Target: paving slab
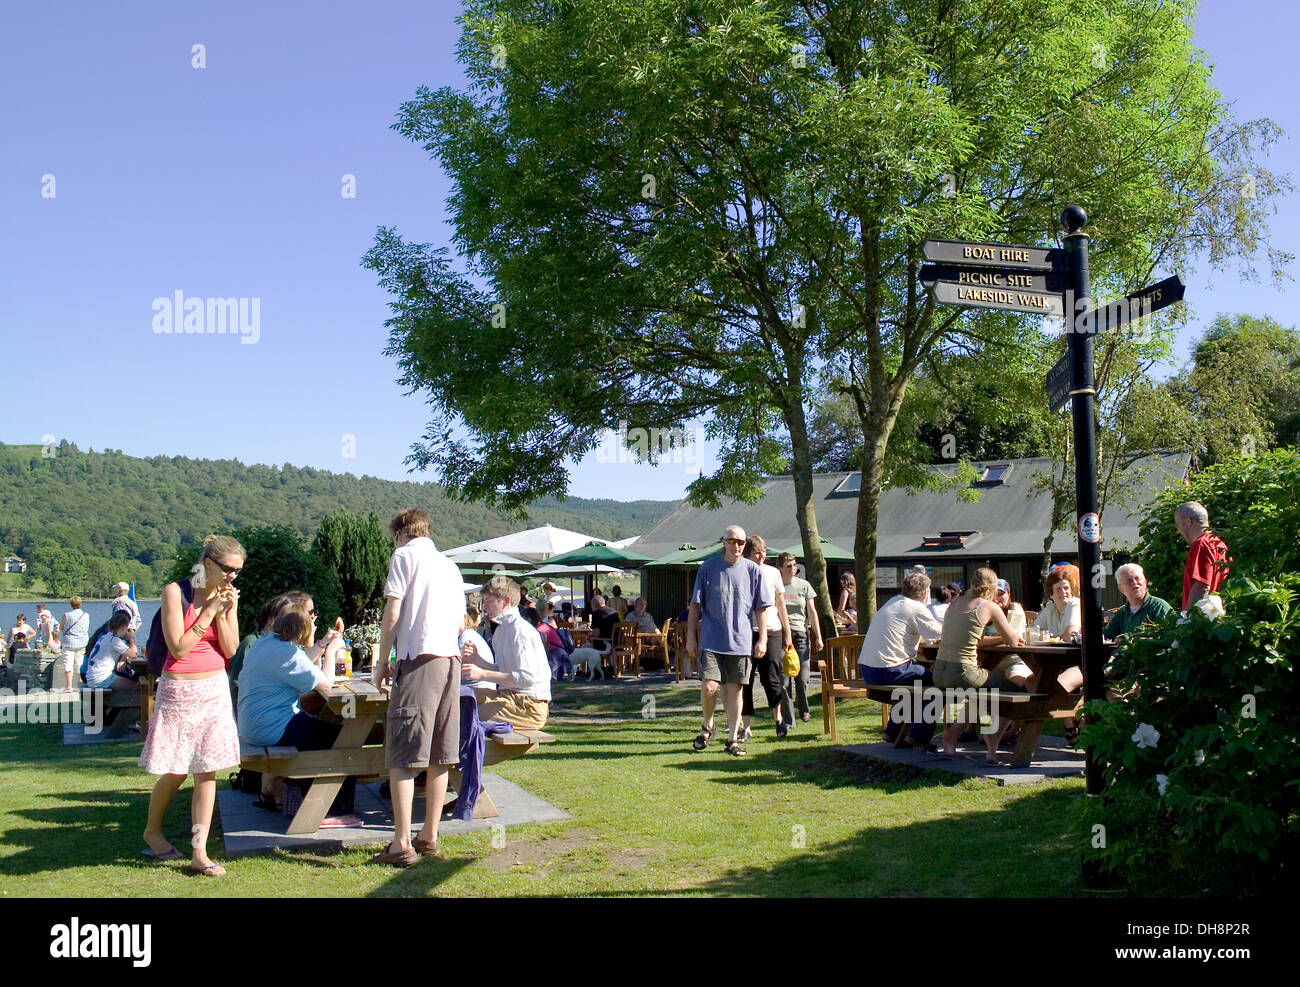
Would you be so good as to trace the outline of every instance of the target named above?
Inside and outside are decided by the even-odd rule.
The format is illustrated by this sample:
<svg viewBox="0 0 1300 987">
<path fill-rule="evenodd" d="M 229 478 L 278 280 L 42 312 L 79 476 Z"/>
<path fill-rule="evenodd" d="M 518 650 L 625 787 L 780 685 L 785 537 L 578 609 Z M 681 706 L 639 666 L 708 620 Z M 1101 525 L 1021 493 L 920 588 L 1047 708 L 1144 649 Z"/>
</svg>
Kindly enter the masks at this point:
<svg viewBox="0 0 1300 987">
<path fill-rule="evenodd" d="M 390 802 L 379 794 L 380 779 L 370 783 L 357 785 L 353 814 L 361 820 L 360 826 L 321 829 L 315 834 L 290 836 L 286 832 L 290 819 L 282 814 L 254 807 L 255 795 L 230 790 L 219 782 L 218 801 L 225 851 L 229 858 L 281 848 L 334 848 L 345 846 L 386 843 L 391 839 L 393 822 Z M 483 786 L 496 804 L 499 814 L 497 818 L 462 821 L 443 819 L 439 826 L 439 835 L 453 835 L 489 830 L 495 825 L 510 827 L 536 822 L 561 821 L 572 818 L 569 814 L 495 774 L 483 773 Z M 414 801 L 413 815 L 413 836 L 423 824 L 424 802 L 422 793 Z"/>
<path fill-rule="evenodd" d="M 141 743 L 141 734 L 139 730 L 130 730 L 122 736 L 109 736 L 107 728 L 101 728 L 93 733 L 88 733 L 85 724 L 64 723 L 62 727 L 62 746 L 71 746 L 94 745 L 112 743 Z"/>
<path fill-rule="evenodd" d="M 834 750 L 890 763 L 966 776 L 990 779 L 1002 785 L 1023 785 L 1040 783 L 1050 778 L 1082 777 L 1085 765 L 1084 751 L 1072 749 L 1062 737 L 1041 736 L 1034 762 L 1024 768 L 1014 768 L 1010 766 L 1011 751 L 998 751 L 1000 765 L 996 767 L 985 762 L 984 743 L 957 745 L 958 758 L 951 759 L 942 754 L 924 753 L 882 742 L 871 744 L 836 746 Z"/>
</svg>

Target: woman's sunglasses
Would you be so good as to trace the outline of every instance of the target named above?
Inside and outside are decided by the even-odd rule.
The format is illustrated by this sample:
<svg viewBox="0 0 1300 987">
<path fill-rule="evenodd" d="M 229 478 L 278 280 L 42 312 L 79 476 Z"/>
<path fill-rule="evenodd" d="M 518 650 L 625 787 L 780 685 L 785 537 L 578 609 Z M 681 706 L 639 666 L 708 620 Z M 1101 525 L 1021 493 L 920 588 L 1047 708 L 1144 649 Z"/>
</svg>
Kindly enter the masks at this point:
<svg viewBox="0 0 1300 987">
<path fill-rule="evenodd" d="M 209 557 L 208 560 L 218 567 L 228 576 L 236 576 L 242 571 L 242 567 L 233 567 L 225 565 L 213 558 Z"/>
</svg>

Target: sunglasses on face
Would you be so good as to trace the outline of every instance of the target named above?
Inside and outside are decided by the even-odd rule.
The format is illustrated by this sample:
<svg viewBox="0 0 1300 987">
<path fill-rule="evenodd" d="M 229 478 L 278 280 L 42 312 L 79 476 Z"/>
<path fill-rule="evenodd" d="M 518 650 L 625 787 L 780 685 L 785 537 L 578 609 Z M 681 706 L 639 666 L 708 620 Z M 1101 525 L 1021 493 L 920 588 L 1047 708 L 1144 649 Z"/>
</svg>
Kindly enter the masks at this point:
<svg viewBox="0 0 1300 987">
<path fill-rule="evenodd" d="M 207 559 L 229 576 L 237 576 L 242 570 L 242 566 L 228 566 L 212 558 Z"/>
<path fill-rule="evenodd" d="M 724 538 L 723 543 L 741 544 L 743 545 L 746 539 L 732 538 Z"/>
</svg>

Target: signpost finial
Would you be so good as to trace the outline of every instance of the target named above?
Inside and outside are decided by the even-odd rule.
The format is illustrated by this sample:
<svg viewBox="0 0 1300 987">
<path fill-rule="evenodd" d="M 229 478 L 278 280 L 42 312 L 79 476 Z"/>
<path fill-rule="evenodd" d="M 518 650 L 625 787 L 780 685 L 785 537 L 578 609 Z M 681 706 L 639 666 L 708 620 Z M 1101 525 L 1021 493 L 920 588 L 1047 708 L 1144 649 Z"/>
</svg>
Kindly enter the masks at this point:
<svg viewBox="0 0 1300 987">
<path fill-rule="evenodd" d="M 1061 213 L 1061 220 L 1068 233 L 1073 234 L 1079 231 L 1086 225 L 1087 219 L 1086 211 L 1082 207 L 1075 205 L 1070 205 Z"/>
</svg>

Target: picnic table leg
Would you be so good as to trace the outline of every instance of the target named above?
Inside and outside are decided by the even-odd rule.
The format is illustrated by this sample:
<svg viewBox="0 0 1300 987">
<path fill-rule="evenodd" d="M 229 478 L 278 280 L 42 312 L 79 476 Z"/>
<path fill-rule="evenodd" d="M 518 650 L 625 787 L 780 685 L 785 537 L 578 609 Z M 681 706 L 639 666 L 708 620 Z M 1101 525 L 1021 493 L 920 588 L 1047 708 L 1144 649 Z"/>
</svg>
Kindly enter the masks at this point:
<svg viewBox="0 0 1300 987">
<path fill-rule="evenodd" d="M 499 817 L 499 811 L 485 788 L 481 788 L 475 806 L 472 818 L 477 819 Z M 451 766 L 449 773 L 448 790 L 456 792 L 458 799 L 463 796 L 463 777 L 462 772 Z"/>
<path fill-rule="evenodd" d="M 316 833 L 348 776 L 336 775 L 314 779 L 301 805 L 291 821 L 287 831 L 287 835 L 308 835 Z M 357 749 L 362 747 L 377 718 L 376 714 L 368 713 L 344 720 L 343 727 L 331 749 Z"/>
<path fill-rule="evenodd" d="M 1041 732 L 1045 721 L 1041 719 L 1021 721 L 1020 729 L 1015 750 L 1012 757 L 1011 766 L 1019 768 L 1029 766 L 1035 754 Z"/>
</svg>

